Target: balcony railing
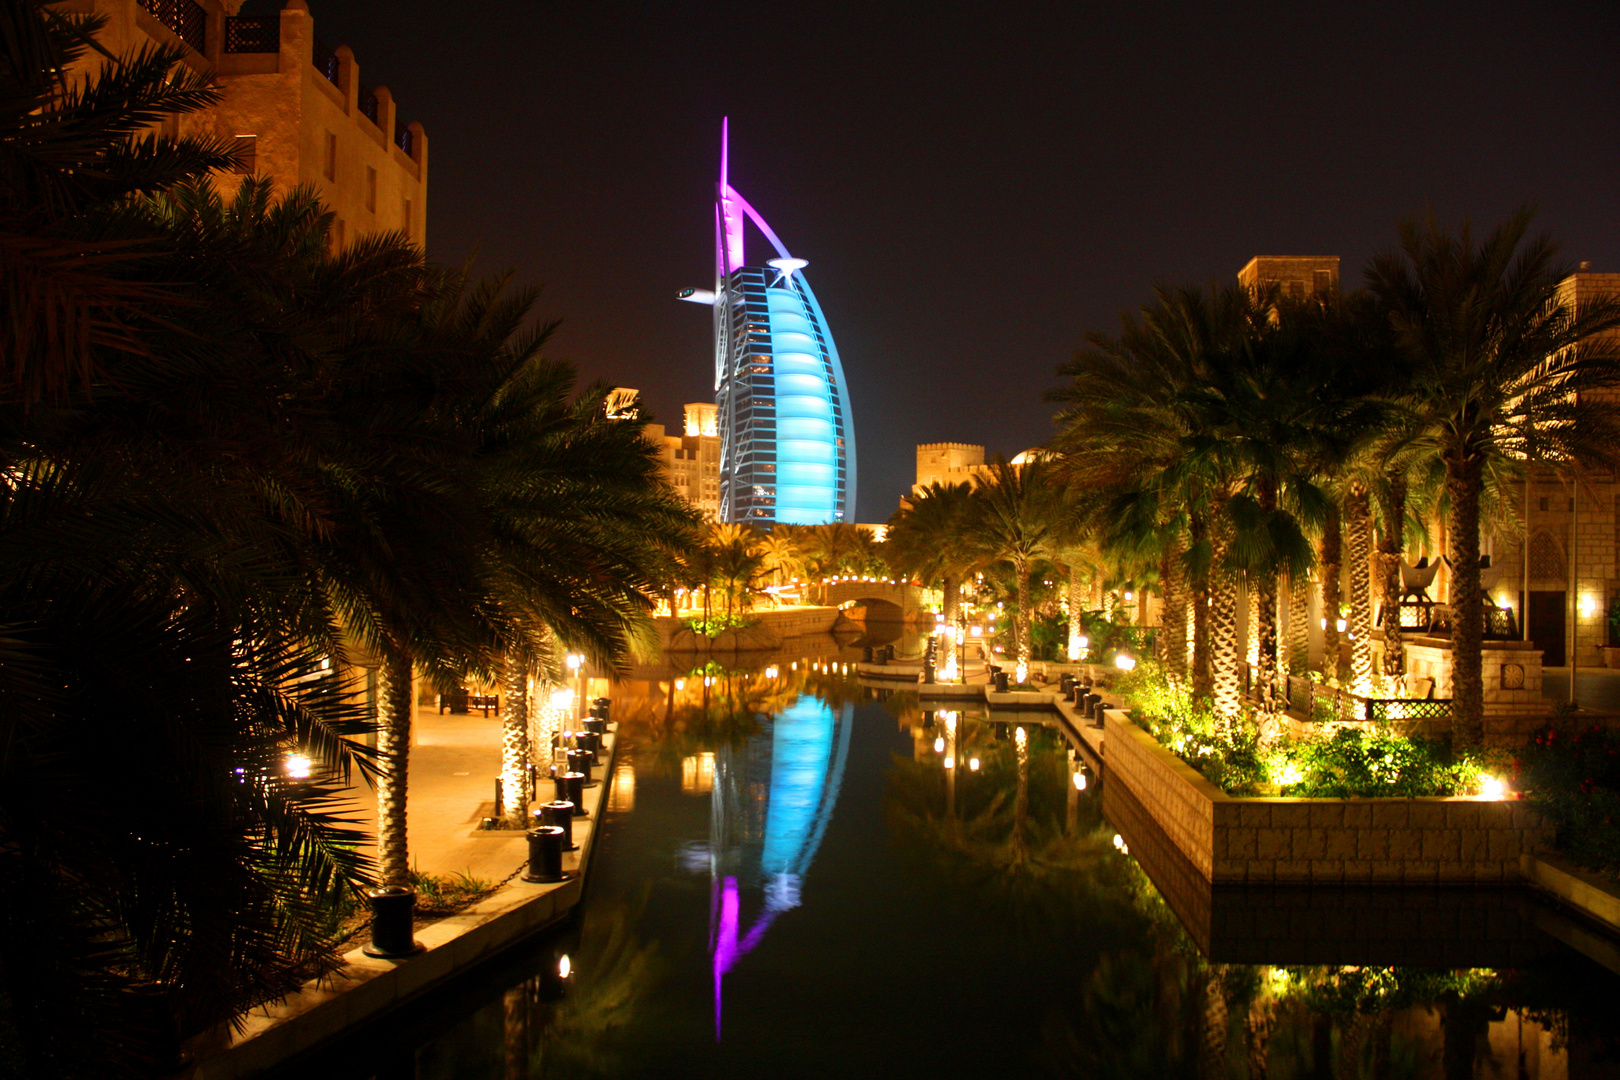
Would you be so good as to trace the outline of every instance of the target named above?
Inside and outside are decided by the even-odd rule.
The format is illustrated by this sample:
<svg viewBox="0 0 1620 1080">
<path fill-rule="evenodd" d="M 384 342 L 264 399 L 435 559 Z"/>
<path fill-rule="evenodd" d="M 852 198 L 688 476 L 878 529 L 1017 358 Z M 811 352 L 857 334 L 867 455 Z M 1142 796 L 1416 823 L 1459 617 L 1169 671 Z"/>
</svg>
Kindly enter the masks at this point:
<svg viewBox="0 0 1620 1080">
<path fill-rule="evenodd" d="M 317 39 L 313 44 L 312 53 L 312 62 L 314 67 L 335 86 L 339 84 L 339 62 L 334 52 Z"/>
<path fill-rule="evenodd" d="M 274 53 L 279 51 L 280 41 L 280 16 L 227 16 L 225 20 L 224 41 L 224 53 Z"/>
<path fill-rule="evenodd" d="M 201 54 L 206 52 L 206 11 L 193 0 L 141 0 L 142 6 L 157 19 L 170 29 L 189 47 Z"/>
</svg>

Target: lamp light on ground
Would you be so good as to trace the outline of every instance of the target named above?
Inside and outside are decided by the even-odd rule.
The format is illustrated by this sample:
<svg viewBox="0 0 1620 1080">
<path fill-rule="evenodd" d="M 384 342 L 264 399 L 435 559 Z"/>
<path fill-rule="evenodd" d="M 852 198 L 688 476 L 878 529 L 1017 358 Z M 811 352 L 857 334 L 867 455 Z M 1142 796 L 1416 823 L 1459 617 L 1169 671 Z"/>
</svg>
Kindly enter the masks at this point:
<svg viewBox="0 0 1620 1080">
<path fill-rule="evenodd" d="M 1115 662 L 1116 668 L 1123 671 L 1132 671 L 1137 665 L 1136 659 L 1129 654 L 1122 652 L 1116 655 Z"/>
<path fill-rule="evenodd" d="M 1501 801 L 1507 797 L 1507 784 L 1499 778 L 1486 774 L 1481 774 L 1479 780 L 1481 789 L 1480 796 L 1484 799 L 1494 801 Z"/>
<path fill-rule="evenodd" d="M 311 776 L 312 764 L 311 759 L 305 755 L 294 753 L 287 756 L 284 762 L 284 770 L 289 778 L 300 780 L 307 779 Z"/>
<path fill-rule="evenodd" d="M 1276 778 L 1276 782 L 1283 787 L 1299 783 L 1305 776 L 1297 763 L 1290 761 L 1282 766 Z"/>
<path fill-rule="evenodd" d="M 1017 662 L 1015 670 L 1016 674 L 1015 681 L 1019 684 L 1025 684 L 1028 674 L 1028 663 L 1021 659 Z"/>
</svg>

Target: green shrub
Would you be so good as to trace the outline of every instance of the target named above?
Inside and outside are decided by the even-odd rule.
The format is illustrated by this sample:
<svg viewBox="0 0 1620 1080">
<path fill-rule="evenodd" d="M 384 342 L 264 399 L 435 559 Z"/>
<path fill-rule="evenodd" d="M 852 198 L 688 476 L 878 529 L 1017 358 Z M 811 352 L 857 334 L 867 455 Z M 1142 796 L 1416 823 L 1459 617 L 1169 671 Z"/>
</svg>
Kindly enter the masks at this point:
<svg viewBox="0 0 1620 1080">
<path fill-rule="evenodd" d="M 1596 871 L 1620 871 L 1620 733 L 1594 725 L 1583 728 L 1563 723 L 1546 727 L 1524 748 L 1514 765 L 1519 787 L 1526 791 L 1525 798 L 1554 825 L 1556 848 L 1573 860 Z"/>
<path fill-rule="evenodd" d="M 1355 728 L 1341 728 L 1327 738 L 1280 742 L 1272 771 L 1283 795 L 1321 798 L 1453 796 L 1479 793 L 1481 775 L 1498 771 L 1505 755 L 1493 749 L 1458 753 L 1449 741 L 1412 738 L 1387 732 L 1368 732 Z"/>
<path fill-rule="evenodd" d="M 697 617 L 687 619 L 684 624 L 698 635 L 713 638 L 729 629 L 740 629 L 753 624 L 754 620 L 737 614 L 716 613 L 707 618 Z"/>
</svg>

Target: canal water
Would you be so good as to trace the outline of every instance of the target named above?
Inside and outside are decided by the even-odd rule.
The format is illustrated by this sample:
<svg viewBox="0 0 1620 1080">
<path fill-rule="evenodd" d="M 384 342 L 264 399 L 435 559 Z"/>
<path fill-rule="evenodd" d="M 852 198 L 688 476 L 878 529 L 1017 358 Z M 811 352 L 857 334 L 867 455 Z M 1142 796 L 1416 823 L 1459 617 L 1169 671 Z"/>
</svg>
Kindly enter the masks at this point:
<svg viewBox="0 0 1620 1080">
<path fill-rule="evenodd" d="M 829 649 L 749 667 L 639 670 L 612 693 L 622 750 L 581 913 L 573 925 L 438 993 L 321 1059 L 346 1076 L 396 1078 L 774 1077 L 1431 1077 L 1574 1078 L 1620 1076 L 1615 947 L 1519 890 L 1391 893 L 1368 890 L 1212 891 L 1189 880 L 1140 814 L 1050 716 L 940 708 L 856 679 L 853 649 Z"/>
</svg>

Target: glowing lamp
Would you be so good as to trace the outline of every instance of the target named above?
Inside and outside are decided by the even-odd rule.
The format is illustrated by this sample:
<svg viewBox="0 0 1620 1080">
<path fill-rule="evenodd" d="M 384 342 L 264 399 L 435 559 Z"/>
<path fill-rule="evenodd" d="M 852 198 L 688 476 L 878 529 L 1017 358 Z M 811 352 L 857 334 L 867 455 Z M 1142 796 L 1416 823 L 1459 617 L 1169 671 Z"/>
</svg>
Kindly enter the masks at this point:
<svg viewBox="0 0 1620 1080">
<path fill-rule="evenodd" d="M 1137 662 L 1135 658 L 1126 653 L 1121 653 L 1116 656 L 1115 665 L 1119 670 L 1126 671 L 1131 671 L 1137 666 Z"/>
<path fill-rule="evenodd" d="M 1505 799 L 1507 794 L 1507 787 L 1504 781 L 1496 777 L 1485 774 L 1481 774 L 1479 778 L 1481 789 L 1481 797 L 1486 800 L 1499 801 Z"/>
<path fill-rule="evenodd" d="M 937 737 L 934 742 L 934 751 L 937 753 L 943 753 L 945 746 L 945 741 L 943 737 Z"/>
<path fill-rule="evenodd" d="M 1069 643 L 1067 652 L 1068 660 L 1072 662 L 1078 660 L 1083 654 L 1083 650 L 1078 641 Z"/>
<path fill-rule="evenodd" d="M 583 656 L 575 653 L 568 653 L 566 659 L 566 666 L 570 672 L 577 672 L 583 664 Z"/>
<path fill-rule="evenodd" d="M 970 771 L 979 771 L 981 763 L 978 757 L 969 758 L 969 762 L 968 764 Z"/>
<path fill-rule="evenodd" d="M 1087 778 L 1083 772 L 1077 772 L 1073 774 L 1073 784 L 1077 790 L 1084 791 L 1087 786 Z"/>
<path fill-rule="evenodd" d="M 1016 664 L 1015 671 L 1016 675 L 1015 682 L 1019 684 L 1025 684 L 1028 673 L 1028 663 L 1020 659 Z"/>
<path fill-rule="evenodd" d="M 284 768 L 289 778 L 301 780 L 310 778 L 312 767 L 311 759 L 304 755 L 295 753 L 287 756 L 284 762 Z"/>
<path fill-rule="evenodd" d="M 572 705 L 574 698 L 574 691 L 569 688 L 560 688 L 551 692 L 550 699 L 552 707 L 559 710 L 566 709 Z"/>
<path fill-rule="evenodd" d="M 949 770 L 953 770 L 955 766 L 955 758 L 948 756 L 944 758 L 943 764 L 945 769 Z"/>
<path fill-rule="evenodd" d="M 563 980 L 570 979 L 572 972 L 572 965 L 570 957 L 566 954 L 561 956 L 558 965 L 558 977 Z"/>
<path fill-rule="evenodd" d="M 1341 618 L 1336 620 L 1336 629 L 1341 633 L 1347 631 L 1348 623 L 1346 619 Z"/>
</svg>

